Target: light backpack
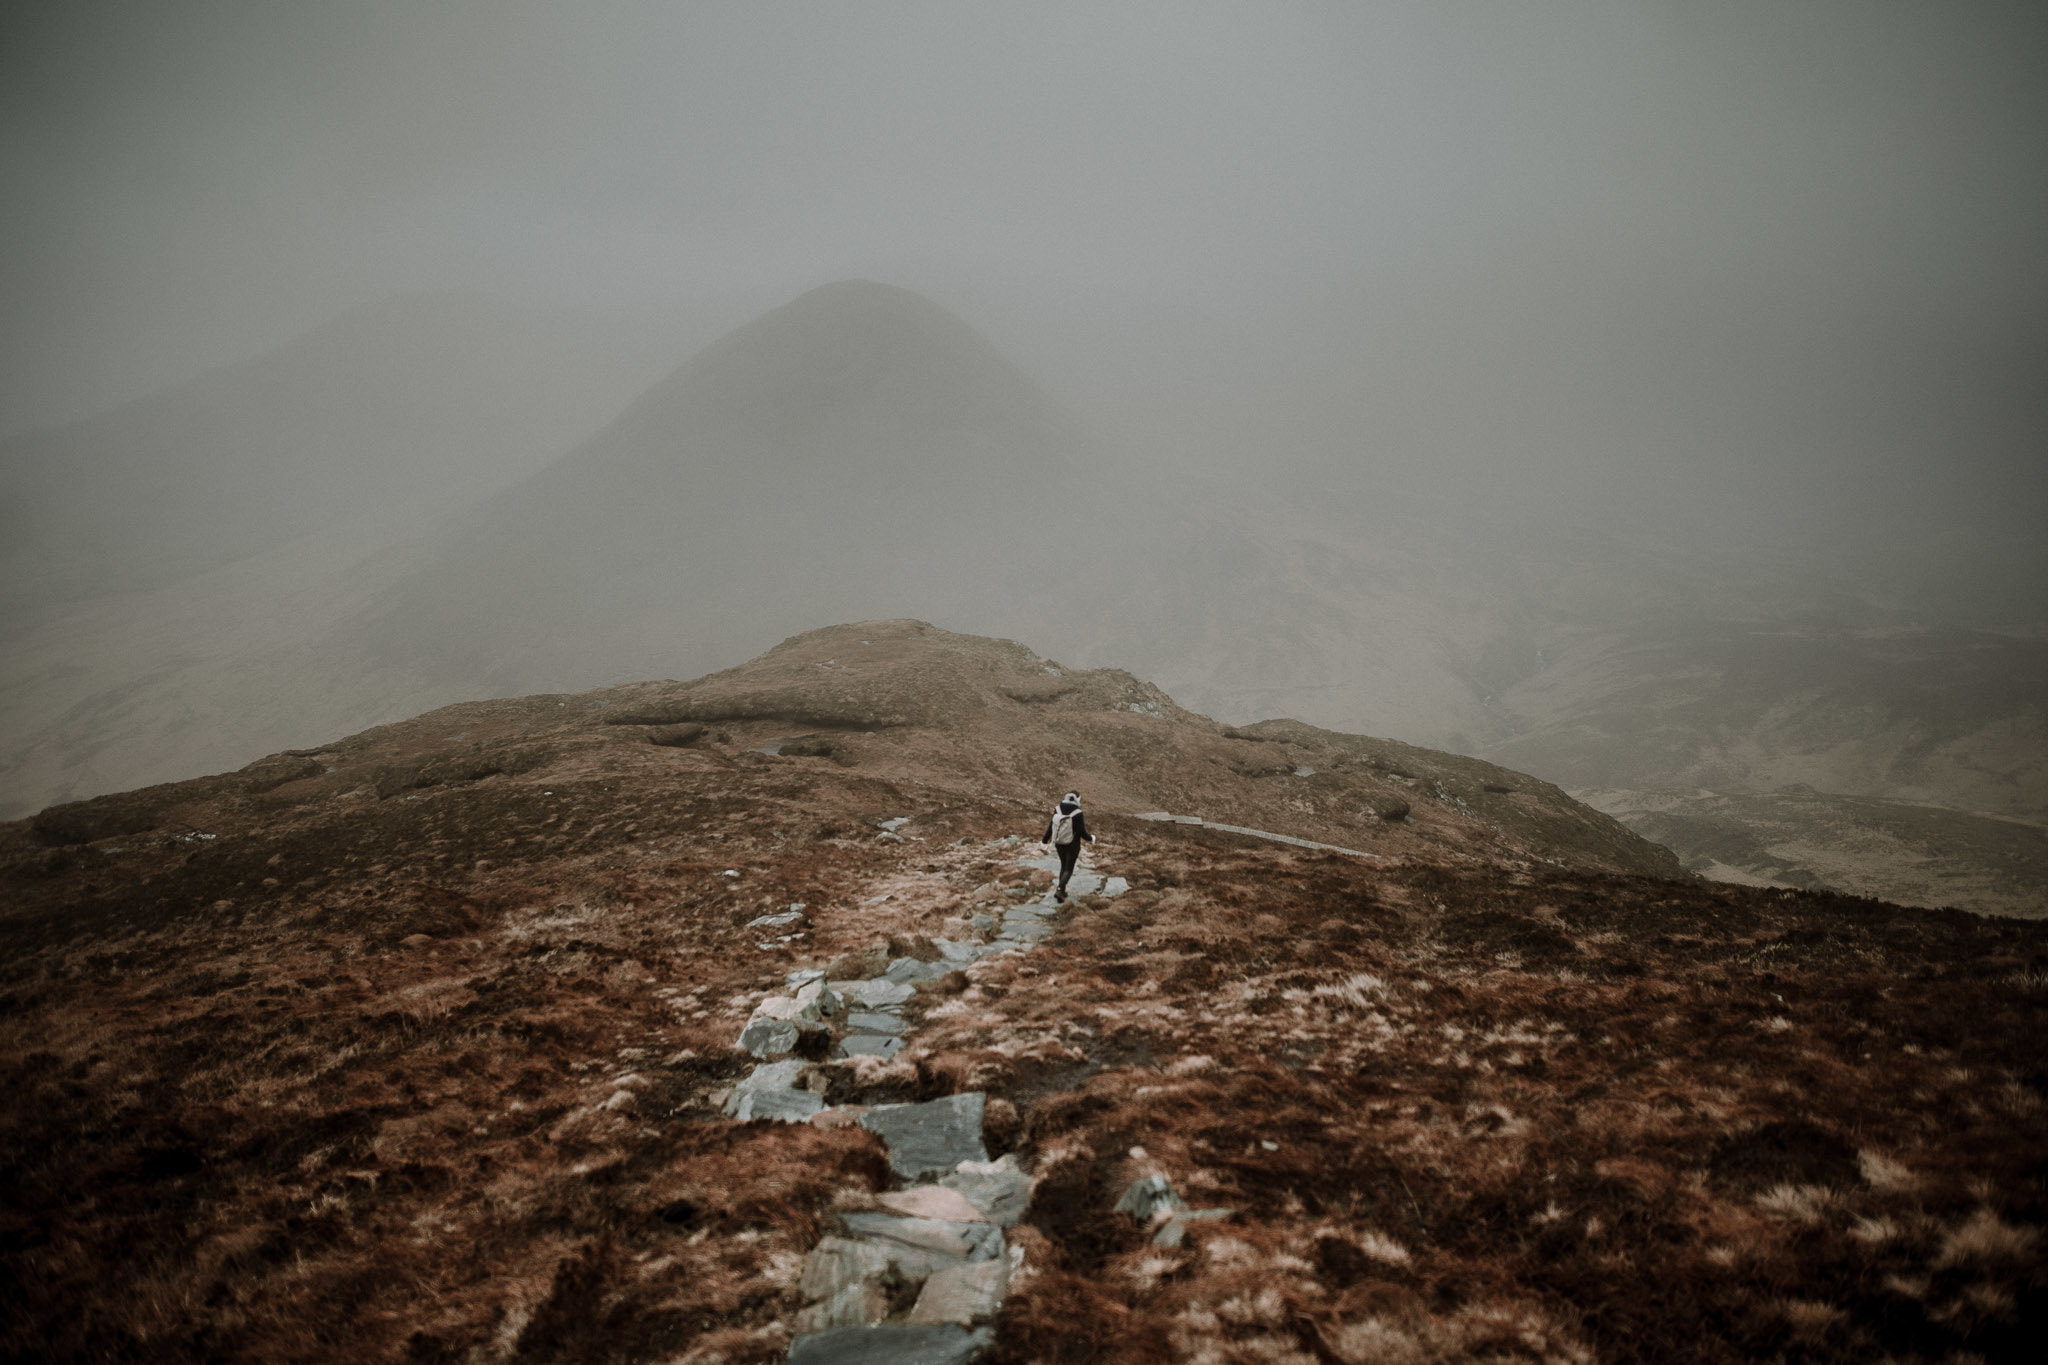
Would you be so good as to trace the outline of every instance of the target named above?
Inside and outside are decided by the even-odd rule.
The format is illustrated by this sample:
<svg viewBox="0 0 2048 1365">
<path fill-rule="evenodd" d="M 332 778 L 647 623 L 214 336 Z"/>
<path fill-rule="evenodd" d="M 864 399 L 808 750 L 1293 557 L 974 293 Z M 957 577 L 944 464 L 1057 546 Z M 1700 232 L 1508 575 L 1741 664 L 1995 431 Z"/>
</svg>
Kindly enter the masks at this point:
<svg viewBox="0 0 2048 1365">
<path fill-rule="evenodd" d="M 1052 841 L 1055 846 L 1071 845 L 1075 842 L 1074 819 L 1079 813 L 1078 809 L 1074 812 L 1068 813 L 1056 808 L 1052 820 Z"/>
</svg>

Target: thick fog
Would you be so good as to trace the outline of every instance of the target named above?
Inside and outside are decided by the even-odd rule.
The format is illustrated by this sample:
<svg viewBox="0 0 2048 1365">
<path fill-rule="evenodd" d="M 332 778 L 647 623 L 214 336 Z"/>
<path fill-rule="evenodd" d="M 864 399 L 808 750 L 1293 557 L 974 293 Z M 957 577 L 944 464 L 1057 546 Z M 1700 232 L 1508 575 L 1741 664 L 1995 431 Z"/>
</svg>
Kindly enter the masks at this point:
<svg viewBox="0 0 2048 1365">
<path fill-rule="evenodd" d="M 1568 505 L 1591 492 L 1624 506 L 1837 541 L 1977 523 L 2029 535 L 2043 515 L 2043 359 L 2048 347 L 2048 15 L 2027 4 L 1030 5 L 78 3 L 9 5 L 0 38 L 5 431 L 59 422 L 272 347 L 345 309 L 398 291 L 466 287 L 514 301 L 684 316 L 672 335 L 697 341 L 829 279 L 870 276 L 921 290 L 977 325 L 1103 429 L 1173 459 L 1361 474 Z"/>
</svg>

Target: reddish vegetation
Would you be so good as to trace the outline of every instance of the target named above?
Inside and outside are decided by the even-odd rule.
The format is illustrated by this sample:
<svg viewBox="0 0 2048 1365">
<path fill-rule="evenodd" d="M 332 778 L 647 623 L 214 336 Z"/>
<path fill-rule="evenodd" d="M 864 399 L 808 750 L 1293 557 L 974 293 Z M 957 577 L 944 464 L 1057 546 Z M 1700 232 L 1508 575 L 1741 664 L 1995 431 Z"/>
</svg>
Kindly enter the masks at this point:
<svg viewBox="0 0 2048 1365">
<path fill-rule="evenodd" d="M 1657 855 L 1525 778 L 1307 731 L 1235 739 L 1116 674 L 1049 674 L 1025 652 L 901 625 L 821 632 L 704 685 L 463 706 L 233 775 L 101 801 L 0 829 L 6 1117 L 0 1127 L 0 1247 L 10 1298 L 0 1351 L 26 1358 L 770 1360 L 785 1347 L 802 1257 L 839 1209 L 862 1206 L 888 1179 L 880 1145 L 861 1129 L 727 1123 L 714 1102 L 747 1064 L 730 1046 L 751 1006 L 793 966 L 964 931 L 961 916 L 1028 880 L 997 836 L 1036 833 L 1042 799 L 1079 782 L 1126 897 L 1072 905 L 1035 953 L 976 964 L 964 994 L 920 996 L 914 1047 L 894 1064 L 826 1067 L 834 1102 L 989 1091 L 992 1146 L 1015 1146 L 1040 1178 L 998 1353 L 1007 1360 L 1926 1359 L 2008 1356 L 2042 1328 L 2048 926 L 1654 878 Z M 1157 1173 L 1195 1205 L 1236 1210 L 1162 1250 L 1113 1205 L 1132 1180 Z M 1377 863 L 1117 817 L 1158 806 L 1375 850 Z M 805 902 L 808 936 L 764 949 L 750 918 Z M 828 741 L 779 758 L 751 747 L 800 735 Z M 1395 792 L 1414 803 L 1413 826 L 1378 818 Z M 890 816 L 911 816 L 902 844 L 873 838 Z"/>
</svg>

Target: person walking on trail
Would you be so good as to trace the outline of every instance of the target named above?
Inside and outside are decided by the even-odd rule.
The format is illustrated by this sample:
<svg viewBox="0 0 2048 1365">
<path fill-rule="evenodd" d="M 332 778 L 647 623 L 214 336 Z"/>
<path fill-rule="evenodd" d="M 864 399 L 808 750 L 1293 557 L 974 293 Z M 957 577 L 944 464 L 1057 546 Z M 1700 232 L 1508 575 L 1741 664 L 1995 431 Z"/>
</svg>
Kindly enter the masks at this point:
<svg viewBox="0 0 2048 1365">
<path fill-rule="evenodd" d="M 1055 903 L 1063 903 L 1067 898 L 1067 888 L 1077 862 L 1082 842 L 1095 843 L 1095 837 L 1087 831 L 1078 793 L 1069 791 L 1055 809 L 1040 843 L 1052 845 L 1060 860 L 1060 870 L 1054 896 Z"/>
</svg>

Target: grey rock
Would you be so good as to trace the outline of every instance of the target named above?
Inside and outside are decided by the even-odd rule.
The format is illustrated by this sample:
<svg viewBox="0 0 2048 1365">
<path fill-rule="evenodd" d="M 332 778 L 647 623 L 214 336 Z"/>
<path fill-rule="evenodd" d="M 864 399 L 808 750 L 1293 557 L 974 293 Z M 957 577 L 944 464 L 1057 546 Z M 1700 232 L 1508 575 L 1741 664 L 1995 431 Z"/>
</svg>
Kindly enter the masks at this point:
<svg viewBox="0 0 2048 1365">
<path fill-rule="evenodd" d="M 852 1034 L 842 1039 L 840 1047 L 845 1056 L 876 1056 L 886 1060 L 905 1048 L 904 1040 L 899 1037 L 876 1034 Z"/>
<path fill-rule="evenodd" d="M 806 917 L 801 911 L 787 911 L 780 913 L 761 916 L 749 921 L 745 927 L 779 927 L 801 923 Z"/>
<path fill-rule="evenodd" d="M 1126 878 L 1119 876 L 1114 876 L 1107 879 L 1100 894 L 1106 897 L 1116 897 L 1128 891 L 1130 887 Z"/>
<path fill-rule="evenodd" d="M 882 842 L 900 843 L 904 842 L 903 836 L 892 831 L 886 830 L 876 834 L 875 839 Z"/>
<path fill-rule="evenodd" d="M 1004 928 L 1004 937 L 1026 942 L 1036 942 L 1050 936 L 1054 931 L 1054 926 L 1048 921 L 1034 917 L 1013 915 L 1007 918 Z"/>
<path fill-rule="evenodd" d="M 826 974 L 822 969 L 801 969 L 788 973 L 785 978 L 786 987 L 795 990 L 814 981 L 822 981 Z"/>
<path fill-rule="evenodd" d="M 1149 1223 L 1160 1210 L 1176 1212 L 1184 1208 L 1184 1203 L 1165 1176 L 1156 1175 L 1139 1179 L 1127 1188 L 1115 1207 L 1115 1212 L 1127 1214 L 1140 1223 Z"/>
<path fill-rule="evenodd" d="M 802 1122 L 825 1107 L 822 1097 L 806 1090 L 787 1089 L 751 1091 L 741 1095 L 735 1109 L 734 1117 L 740 1121 L 771 1120 L 786 1122 Z"/>
<path fill-rule="evenodd" d="M 738 1041 L 740 1046 L 754 1056 L 766 1058 L 787 1054 L 795 1049 L 801 1031 L 796 1020 L 761 1019 L 751 1023 L 744 1029 Z"/>
<path fill-rule="evenodd" d="M 850 1213 L 841 1215 L 841 1222 L 851 1236 L 872 1245 L 903 1248 L 951 1260 L 968 1261 L 986 1260 L 1001 1254 L 1005 1244 L 1001 1229 L 989 1223 L 957 1221 L 899 1216 L 892 1213 Z"/>
<path fill-rule="evenodd" d="M 827 1236 L 807 1256 L 799 1286 L 810 1304 L 798 1315 L 795 1325 L 798 1332 L 816 1332 L 838 1327 L 863 1326 L 881 1321 L 888 1314 L 888 1292 L 883 1282 L 891 1267 L 886 1249 L 846 1238 Z"/>
<path fill-rule="evenodd" d="M 777 1062 L 757 1064 L 749 1074 L 738 1083 L 737 1089 L 788 1089 L 797 1087 L 810 1069 L 810 1064 L 797 1058 Z"/>
<path fill-rule="evenodd" d="M 742 1103 L 750 1096 L 764 1092 L 789 1091 L 796 1088 L 811 1068 L 810 1064 L 799 1059 L 790 1059 L 784 1061 L 757 1065 L 750 1074 L 736 1085 L 725 1106 L 725 1113 L 730 1116 L 739 1116 Z"/>
<path fill-rule="evenodd" d="M 900 983 L 913 984 L 919 981 L 941 977 L 954 968 L 948 962 L 924 962 L 911 957 L 902 957 L 891 962 L 886 975 L 888 980 Z"/>
<path fill-rule="evenodd" d="M 1007 1287 L 1009 1266 L 1008 1257 L 997 1257 L 939 1269 L 927 1280 L 908 1318 L 911 1323 L 953 1323 L 969 1326 L 994 1319 Z"/>
<path fill-rule="evenodd" d="M 892 1034 L 901 1034 L 907 1026 L 901 1016 L 866 1012 L 857 1012 L 847 1015 L 846 1026 L 850 1029 L 869 1033 Z"/>
<path fill-rule="evenodd" d="M 985 1097 L 981 1092 L 971 1092 L 924 1103 L 880 1106 L 861 1118 L 862 1125 L 880 1136 L 888 1147 L 891 1168 L 900 1178 L 913 1179 L 927 1173 L 949 1173 L 962 1161 L 987 1162 L 988 1154 L 981 1138 Z"/>
<path fill-rule="evenodd" d="M 936 944 L 947 964 L 956 966 L 971 963 L 983 954 L 980 945 L 966 942 L 940 939 Z"/>
<path fill-rule="evenodd" d="M 971 918 L 971 923 L 976 931 L 986 935 L 995 932 L 998 926 L 997 918 L 992 914 L 985 912 L 977 912 Z"/>
<path fill-rule="evenodd" d="M 789 1365 L 968 1365 L 995 1343 L 994 1331 L 986 1327 L 971 1330 L 952 1323 L 930 1325 L 920 1324 L 841 1328 L 797 1337 L 792 1343 L 788 1357 Z"/>
<path fill-rule="evenodd" d="M 889 1313 L 888 1289 L 878 1281 L 858 1281 L 846 1285 L 808 1305 L 795 1315 L 793 1326 L 797 1333 L 823 1332 L 836 1328 L 861 1327 L 881 1322 Z"/>
<path fill-rule="evenodd" d="M 871 1010 L 876 1007 L 902 1004 L 915 996 L 915 989 L 910 984 L 882 978 L 873 978 L 868 980 L 831 983 L 831 989 L 851 1008 L 864 1007 Z"/>
<path fill-rule="evenodd" d="M 969 1164 L 942 1178 L 938 1183 L 961 1194 L 992 1223 L 1004 1227 L 1012 1226 L 1022 1218 L 1029 1204 L 1033 1183 L 1015 1164 L 1014 1158 L 1007 1156 L 993 1163 Z"/>
<path fill-rule="evenodd" d="M 822 981 L 812 981 L 800 987 L 794 997 L 799 1007 L 801 1017 L 810 1020 L 833 1017 L 844 1011 L 844 1001 Z"/>
</svg>

